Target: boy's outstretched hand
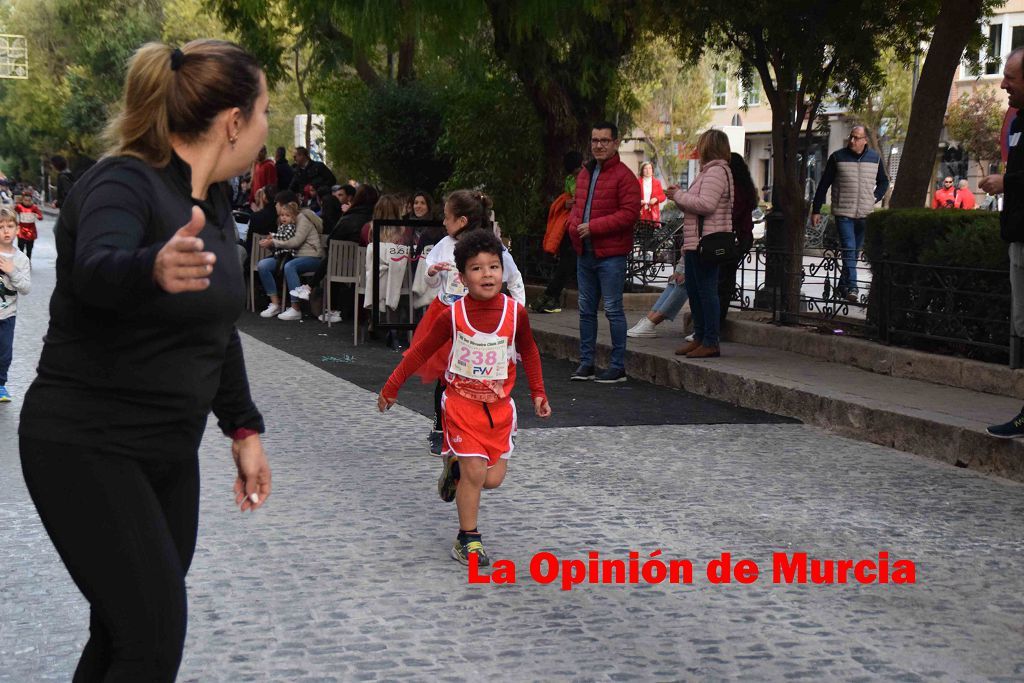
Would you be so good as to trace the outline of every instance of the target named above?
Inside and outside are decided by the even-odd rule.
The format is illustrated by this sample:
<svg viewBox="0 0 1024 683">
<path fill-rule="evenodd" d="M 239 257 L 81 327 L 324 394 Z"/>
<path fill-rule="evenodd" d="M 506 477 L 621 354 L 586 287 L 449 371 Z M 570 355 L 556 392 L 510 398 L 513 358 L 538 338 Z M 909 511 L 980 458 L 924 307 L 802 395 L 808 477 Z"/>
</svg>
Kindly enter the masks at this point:
<svg viewBox="0 0 1024 683">
<path fill-rule="evenodd" d="M 384 396 L 383 393 L 379 393 L 377 401 L 377 406 L 380 412 L 384 412 L 388 410 L 397 402 L 396 399 L 390 399 Z"/>
<path fill-rule="evenodd" d="M 534 403 L 535 413 L 538 417 L 547 418 L 553 413 L 546 397 L 535 397 L 533 400 Z"/>
</svg>

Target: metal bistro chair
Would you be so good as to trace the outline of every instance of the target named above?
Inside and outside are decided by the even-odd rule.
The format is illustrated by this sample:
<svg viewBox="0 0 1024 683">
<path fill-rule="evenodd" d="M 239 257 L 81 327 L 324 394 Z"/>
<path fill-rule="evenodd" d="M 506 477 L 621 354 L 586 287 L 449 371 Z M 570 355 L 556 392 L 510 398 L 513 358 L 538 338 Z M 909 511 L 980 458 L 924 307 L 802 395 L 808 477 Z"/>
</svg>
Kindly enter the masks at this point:
<svg viewBox="0 0 1024 683">
<path fill-rule="evenodd" d="M 358 305 L 359 289 L 365 274 L 365 257 L 366 250 L 356 242 L 335 240 L 328 242 L 328 266 L 324 284 L 324 312 L 330 312 L 333 308 L 332 304 L 331 283 L 339 283 L 352 284 L 355 291 L 354 299 L 356 304 L 355 313 L 353 340 L 354 345 L 358 345 Z M 329 328 L 332 323 L 328 322 Z"/>
<path fill-rule="evenodd" d="M 259 239 L 261 236 L 254 233 L 250 233 L 251 245 L 249 271 L 249 307 L 251 311 L 256 312 L 255 303 L 255 289 L 257 277 L 257 266 L 260 260 L 272 256 L 271 249 L 259 246 Z"/>
</svg>

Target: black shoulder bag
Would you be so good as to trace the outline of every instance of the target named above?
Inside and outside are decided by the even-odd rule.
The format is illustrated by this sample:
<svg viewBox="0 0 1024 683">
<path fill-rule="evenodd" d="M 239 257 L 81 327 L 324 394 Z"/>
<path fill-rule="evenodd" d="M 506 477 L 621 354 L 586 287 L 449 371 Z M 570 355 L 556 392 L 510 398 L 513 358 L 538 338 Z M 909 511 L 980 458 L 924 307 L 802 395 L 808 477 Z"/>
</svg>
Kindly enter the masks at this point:
<svg viewBox="0 0 1024 683">
<path fill-rule="evenodd" d="M 738 261 L 741 254 L 737 236 L 733 229 L 725 232 L 718 232 L 703 236 L 703 229 L 705 217 L 698 214 L 698 240 L 697 255 L 701 263 L 707 265 L 717 265 L 732 261 Z M 729 177 L 729 192 L 732 193 L 732 180 L 730 172 Z M 730 212 L 730 224 L 731 222 L 731 210 Z"/>
</svg>

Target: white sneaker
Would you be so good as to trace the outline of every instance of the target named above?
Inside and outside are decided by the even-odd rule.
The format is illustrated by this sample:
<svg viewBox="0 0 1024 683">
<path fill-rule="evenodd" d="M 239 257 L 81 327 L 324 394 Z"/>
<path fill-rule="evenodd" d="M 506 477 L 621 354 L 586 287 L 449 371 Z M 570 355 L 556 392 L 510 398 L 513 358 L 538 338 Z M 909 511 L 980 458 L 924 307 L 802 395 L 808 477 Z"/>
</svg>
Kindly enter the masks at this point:
<svg viewBox="0 0 1024 683">
<path fill-rule="evenodd" d="M 654 338 L 658 336 L 656 329 L 656 325 L 649 319 L 645 316 L 634 326 L 627 331 L 627 336 L 635 338 Z"/>
<path fill-rule="evenodd" d="M 342 317 L 339 311 L 327 311 L 318 316 L 318 319 L 322 322 L 334 324 L 342 322 Z"/>
<path fill-rule="evenodd" d="M 290 321 L 299 320 L 302 318 L 302 312 L 293 308 L 290 308 L 280 314 L 276 317 L 280 320 Z"/>
<path fill-rule="evenodd" d="M 270 318 L 276 316 L 281 310 L 278 304 L 271 303 L 264 311 L 259 314 L 263 318 Z"/>
<path fill-rule="evenodd" d="M 684 341 L 689 342 L 693 342 L 694 340 L 694 334 L 691 334 L 684 337 Z"/>
<path fill-rule="evenodd" d="M 304 284 L 294 289 L 289 292 L 292 297 L 308 301 L 310 296 L 311 290 L 310 286 Z"/>
</svg>

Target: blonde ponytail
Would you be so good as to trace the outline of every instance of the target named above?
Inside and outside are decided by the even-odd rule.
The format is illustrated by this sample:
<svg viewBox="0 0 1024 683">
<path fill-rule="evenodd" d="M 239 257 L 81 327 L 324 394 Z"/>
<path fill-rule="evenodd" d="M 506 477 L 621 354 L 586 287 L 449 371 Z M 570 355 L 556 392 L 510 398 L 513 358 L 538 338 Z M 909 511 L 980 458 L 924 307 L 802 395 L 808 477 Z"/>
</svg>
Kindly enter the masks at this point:
<svg viewBox="0 0 1024 683">
<path fill-rule="evenodd" d="M 107 155 L 136 157 L 156 167 L 166 166 L 172 156 L 171 135 L 176 135 L 187 141 L 197 140 L 208 130 L 217 114 L 226 109 L 238 107 L 248 119 L 260 91 L 260 69 L 254 57 L 235 44 L 226 41 L 202 39 L 193 41 L 178 49 L 159 43 L 148 43 L 137 50 L 129 62 L 120 111 L 110 121 L 104 134 L 108 144 Z"/>
</svg>

